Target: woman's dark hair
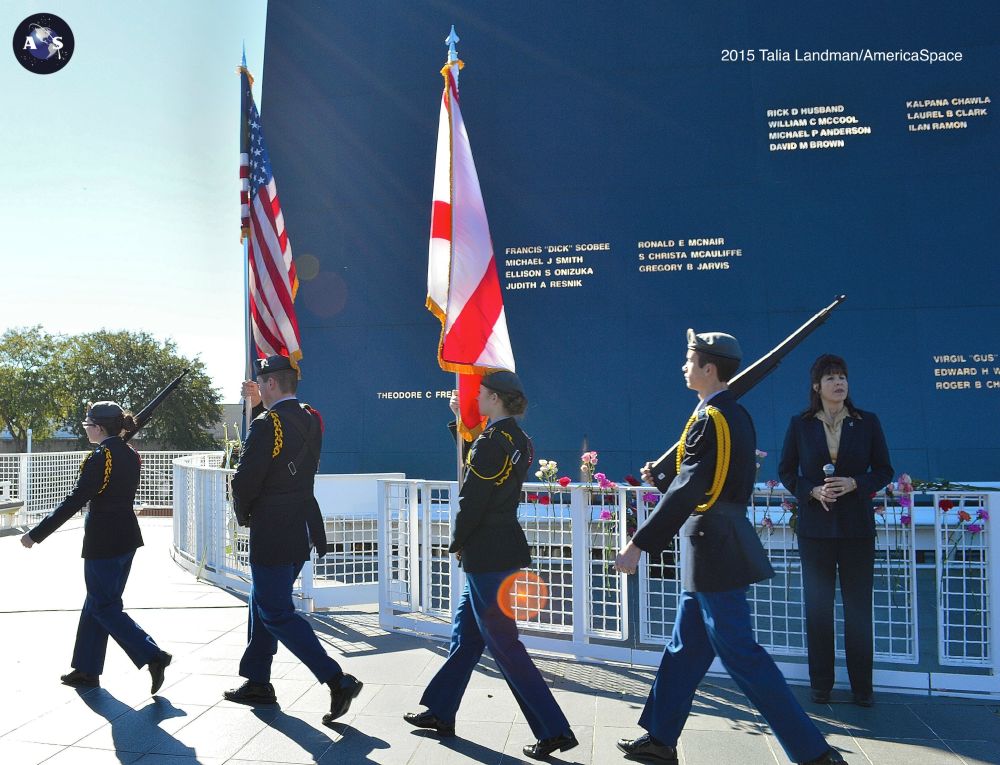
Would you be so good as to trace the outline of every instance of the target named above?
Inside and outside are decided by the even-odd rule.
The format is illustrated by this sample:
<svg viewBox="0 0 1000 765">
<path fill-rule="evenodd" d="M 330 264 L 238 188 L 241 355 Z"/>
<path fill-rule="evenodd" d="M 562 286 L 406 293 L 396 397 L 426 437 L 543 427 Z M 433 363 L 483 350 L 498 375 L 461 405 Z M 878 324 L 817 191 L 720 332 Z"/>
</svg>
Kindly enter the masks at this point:
<svg viewBox="0 0 1000 765">
<path fill-rule="evenodd" d="M 823 376 L 840 373 L 849 378 L 847 365 L 845 359 L 833 354 L 824 354 L 816 359 L 810 370 L 809 405 L 802 415 L 804 417 L 811 417 L 823 408 L 821 396 L 817 388 L 821 383 Z M 855 415 L 859 412 L 848 395 L 844 402 L 849 414 Z"/>
<path fill-rule="evenodd" d="M 522 394 L 517 392 L 510 392 L 492 391 L 497 394 L 506 412 L 514 416 L 520 416 L 525 412 L 528 404 L 526 397 Z"/>
<path fill-rule="evenodd" d="M 105 430 L 111 436 L 123 436 L 136 432 L 138 427 L 131 413 L 126 411 L 121 415 L 107 418 L 101 417 L 92 417 L 93 422 Z"/>
</svg>

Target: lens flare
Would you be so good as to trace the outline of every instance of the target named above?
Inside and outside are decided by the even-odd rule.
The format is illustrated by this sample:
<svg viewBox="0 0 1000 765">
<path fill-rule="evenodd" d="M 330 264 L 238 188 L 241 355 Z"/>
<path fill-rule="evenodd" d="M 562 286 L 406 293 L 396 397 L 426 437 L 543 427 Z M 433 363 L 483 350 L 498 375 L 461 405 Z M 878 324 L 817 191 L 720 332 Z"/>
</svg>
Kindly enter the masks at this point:
<svg viewBox="0 0 1000 765">
<path fill-rule="evenodd" d="M 536 574 L 530 571 L 518 571 L 504 579 L 497 593 L 498 604 L 503 613 L 511 619 L 524 621 L 533 618 L 548 605 L 548 588 L 545 582 Z"/>
</svg>

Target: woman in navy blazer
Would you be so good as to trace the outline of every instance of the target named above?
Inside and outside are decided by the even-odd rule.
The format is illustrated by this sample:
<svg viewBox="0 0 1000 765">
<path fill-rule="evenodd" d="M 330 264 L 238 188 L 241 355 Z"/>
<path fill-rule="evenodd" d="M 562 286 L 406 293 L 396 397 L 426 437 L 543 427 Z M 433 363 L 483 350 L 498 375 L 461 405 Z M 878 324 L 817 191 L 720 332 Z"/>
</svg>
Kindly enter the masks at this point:
<svg viewBox="0 0 1000 765">
<path fill-rule="evenodd" d="M 873 705 L 872 684 L 873 648 L 872 603 L 875 527 L 872 496 L 892 479 L 893 472 L 883 431 L 876 414 L 856 408 L 848 395 L 848 370 L 844 359 L 827 353 L 816 360 L 810 371 L 810 401 L 807 410 L 792 417 L 784 441 L 778 472 L 785 487 L 797 497 L 799 508 L 797 531 L 802 568 L 807 634 L 808 659 L 812 699 L 818 703 L 828 703 L 834 680 L 834 595 L 836 578 L 839 574 L 844 613 L 847 666 L 855 703 L 867 707 Z"/>
</svg>

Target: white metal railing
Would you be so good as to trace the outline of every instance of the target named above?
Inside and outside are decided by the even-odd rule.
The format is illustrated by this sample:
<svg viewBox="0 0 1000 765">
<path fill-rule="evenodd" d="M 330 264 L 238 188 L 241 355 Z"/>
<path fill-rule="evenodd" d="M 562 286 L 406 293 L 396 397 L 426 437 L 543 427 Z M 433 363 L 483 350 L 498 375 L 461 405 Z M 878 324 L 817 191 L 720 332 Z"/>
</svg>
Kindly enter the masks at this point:
<svg viewBox="0 0 1000 765">
<path fill-rule="evenodd" d="M 71 491 L 77 480 L 81 463 L 90 451 L 46 452 L 0 454 L 0 484 L 9 499 L 22 502 L 23 506 L 15 518 L 14 525 L 30 525 L 36 523 L 62 501 Z M 175 451 L 139 451 L 142 462 L 139 488 L 135 501 L 137 506 L 169 507 L 172 503 L 173 487 L 172 460 L 183 456 L 209 452 Z"/>
<path fill-rule="evenodd" d="M 992 622 L 991 605 L 1000 601 L 1000 569 L 996 536 L 990 532 L 989 508 L 1000 508 L 1000 493 L 931 494 L 932 504 L 905 511 L 881 494 L 876 501 L 885 510 L 876 516 L 876 552 L 873 615 L 877 687 L 1000 696 L 1000 632 Z M 672 629 L 680 586 L 679 542 L 657 557 L 645 556 L 637 577 L 634 628 L 629 622 L 629 579 L 612 571 L 613 559 L 629 528 L 642 521 L 659 499 L 659 493 L 643 487 L 621 487 L 610 494 L 580 485 L 565 488 L 526 483 L 518 514 L 532 549 L 532 572 L 548 587 L 547 601 L 515 613 L 528 647 L 589 658 L 655 666 Z M 450 617 L 463 583 L 461 570 L 447 551 L 457 499 L 455 482 L 384 481 L 379 496 L 379 563 L 384 576 L 379 583 L 380 620 L 383 626 L 442 636 L 450 634 Z M 759 488 L 748 513 L 771 559 L 777 576 L 748 589 L 757 637 L 791 680 L 806 679 L 806 645 L 801 570 L 788 495 L 780 488 Z M 933 614 L 938 621 L 938 657 L 920 649 L 918 621 Z M 836 607 L 838 656 L 843 656 L 843 616 L 839 596 Z M 932 596 L 927 593 L 931 575 L 937 577 Z M 846 682 L 846 670 L 838 666 L 838 682 Z M 955 504 L 941 511 L 941 500 Z"/>
<path fill-rule="evenodd" d="M 378 479 L 401 478 L 401 474 L 371 474 L 367 475 L 317 475 L 315 493 L 323 515 L 328 544 L 327 556 L 308 560 L 295 587 L 295 593 L 303 610 L 361 603 L 374 603 L 378 596 L 377 517 L 376 512 Z M 231 485 L 233 470 L 220 468 L 222 452 L 181 457 L 173 462 L 173 518 L 175 559 L 198 576 L 235 591 L 246 593 L 250 589 L 249 530 L 237 524 L 232 510 Z"/>
</svg>

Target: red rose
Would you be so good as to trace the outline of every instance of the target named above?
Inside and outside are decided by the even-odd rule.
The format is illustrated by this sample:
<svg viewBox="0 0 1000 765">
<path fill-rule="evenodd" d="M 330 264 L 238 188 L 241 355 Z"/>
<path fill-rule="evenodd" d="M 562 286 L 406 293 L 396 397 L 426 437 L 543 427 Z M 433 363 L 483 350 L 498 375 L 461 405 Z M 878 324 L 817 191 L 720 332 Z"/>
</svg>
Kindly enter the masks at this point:
<svg viewBox="0 0 1000 765">
<path fill-rule="evenodd" d="M 939 509 L 943 512 L 947 512 L 955 506 L 953 502 L 947 499 L 942 499 L 939 503 Z"/>
<path fill-rule="evenodd" d="M 564 476 L 560 478 L 559 477 L 558 482 L 561 486 L 565 488 L 571 483 L 571 478 Z"/>
<path fill-rule="evenodd" d="M 541 495 L 538 500 L 540 504 L 545 505 L 549 505 L 551 500 L 550 499 L 548 495 Z"/>
</svg>

